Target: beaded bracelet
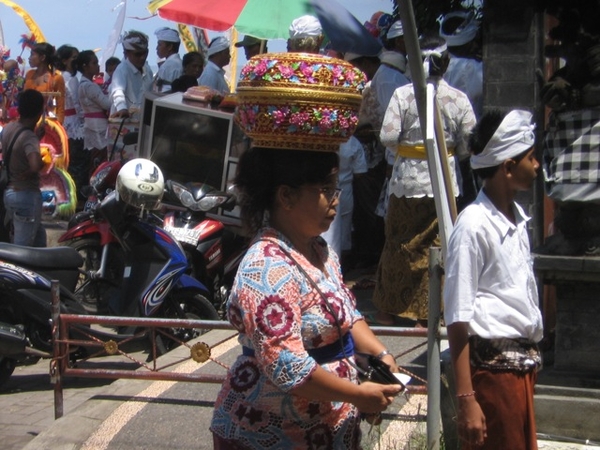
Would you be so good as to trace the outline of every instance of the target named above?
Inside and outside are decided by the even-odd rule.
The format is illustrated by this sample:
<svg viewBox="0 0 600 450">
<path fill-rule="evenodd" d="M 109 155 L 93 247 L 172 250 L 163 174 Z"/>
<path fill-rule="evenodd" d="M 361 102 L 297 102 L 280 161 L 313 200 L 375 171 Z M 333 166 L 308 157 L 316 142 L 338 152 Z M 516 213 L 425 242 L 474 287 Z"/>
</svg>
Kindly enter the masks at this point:
<svg viewBox="0 0 600 450">
<path fill-rule="evenodd" d="M 475 395 L 475 391 L 474 390 L 468 393 L 458 394 L 455 396 L 458 398 L 463 398 L 473 396 Z"/>
</svg>

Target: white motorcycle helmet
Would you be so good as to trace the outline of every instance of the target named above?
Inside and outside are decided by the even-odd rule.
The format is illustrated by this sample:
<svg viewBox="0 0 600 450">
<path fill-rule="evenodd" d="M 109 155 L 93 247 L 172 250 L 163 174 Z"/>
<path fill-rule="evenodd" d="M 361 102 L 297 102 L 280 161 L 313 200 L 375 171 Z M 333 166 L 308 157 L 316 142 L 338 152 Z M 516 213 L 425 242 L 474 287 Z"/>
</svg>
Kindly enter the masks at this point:
<svg viewBox="0 0 600 450">
<path fill-rule="evenodd" d="M 116 188 L 118 199 L 123 201 L 132 206 L 149 210 L 159 209 L 164 191 L 164 177 L 159 167 L 153 162 L 147 159 L 141 158 L 137 158 L 127 162 L 120 170 L 117 176 L 116 184 Z"/>
</svg>

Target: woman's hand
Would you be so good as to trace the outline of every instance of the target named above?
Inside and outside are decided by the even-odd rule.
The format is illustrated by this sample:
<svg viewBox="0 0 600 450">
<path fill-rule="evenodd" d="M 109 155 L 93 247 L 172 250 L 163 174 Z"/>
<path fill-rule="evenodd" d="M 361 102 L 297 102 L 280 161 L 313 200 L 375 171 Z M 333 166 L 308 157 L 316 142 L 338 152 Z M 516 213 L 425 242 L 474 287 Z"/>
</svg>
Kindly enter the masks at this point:
<svg viewBox="0 0 600 450">
<path fill-rule="evenodd" d="M 460 438 L 471 445 L 482 446 L 487 436 L 485 417 L 481 408 L 474 395 L 463 397 L 458 397 L 458 430 Z"/>
<path fill-rule="evenodd" d="M 390 366 L 390 368 L 391 372 L 396 373 L 400 372 L 393 355 L 389 354 L 385 354 L 380 360 L 389 366 Z"/>
<path fill-rule="evenodd" d="M 359 385 L 358 393 L 352 402 L 361 412 L 369 414 L 378 413 L 385 410 L 391 404 L 394 399 L 402 390 L 401 385 L 386 385 L 370 382 L 364 382 Z"/>
</svg>

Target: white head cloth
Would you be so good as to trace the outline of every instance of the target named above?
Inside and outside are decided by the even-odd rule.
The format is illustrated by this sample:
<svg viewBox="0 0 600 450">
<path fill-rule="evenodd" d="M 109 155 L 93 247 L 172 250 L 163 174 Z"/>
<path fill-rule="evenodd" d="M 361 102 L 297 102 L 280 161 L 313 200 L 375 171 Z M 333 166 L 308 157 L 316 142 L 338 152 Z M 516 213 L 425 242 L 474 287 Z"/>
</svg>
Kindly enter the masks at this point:
<svg viewBox="0 0 600 450">
<path fill-rule="evenodd" d="M 400 20 L 396 20 L 390 27 L 386 35 L 387 39 L 392 39 L 398 37 L 405 35 L 404 34 L 402 23 Z"/>
<path fill-rule="evenodd" d="M 175 30 L 167 27 L 163 27 L 156 30 L 155 33 L 157 40 L 167 42 L 175 43 L 179 43 L 180 41 L 179 33 Z"/>
<path fill-rule="evenodd" d="M 309 37 L 317 37 L 322 35 L 322 27 L 319 21 L 316 17 L 309 15 L 305 15 L 300 17 L 293 20 L 289 28 L 289 35 L 291 39 L 295 39 Z"/>
<path fill-rule="evenodd" d="M 124 50 L 137 51 L 143 51 L 148 49 L 148 37 L 144 34 L 140 32 L 130 32 L 122 36 L 121 40 Z"/>
<path fill-rule="evenodd" d="M 426 76 L 429 76 L 429 72 L 430 60 L 432 56 L 436 56 L 441 58 L 444 52 L 448 51 L 447 44 L 444 44 L 434 49 L 425 49 L 421 50 L 422 55 L 423 59 L 423 65 Z"/>
<path fill-rule="evenodd" d="M 207 51 L 207 56 L 211 56 L 222 51 L 227 49 L 230 47 L 230 43 L 228 39 L 223 36 L 218 36 L 211 41 Z"/>
<path fill-rule="evenodd" d="M 470 161 L 472 169 L 478 169 L 496 166 L 507 160 L 519 155 L 532 147 L 535 141 L 535 125 L 532 121 L 532 113 L 522 110 L 513 110 L 506 115 L 488 143 L 480 154 L 471 156 Z"/>
<path fill-rule="evenodd" d="M 455 11 L 447 14 L 441 21 L 439 35 L 446 40 L 448 46 L 461 46 L 473 40 L 476 36 L 480 25 L 479 21 L 475 19 L 475 13 L 472 11 L 468 12 L 464 11 Z M 463 22 L 450 34 L 446 34 L 443 30 L 445 21 L 455 18 L 462 18 Z"/>
</svg>

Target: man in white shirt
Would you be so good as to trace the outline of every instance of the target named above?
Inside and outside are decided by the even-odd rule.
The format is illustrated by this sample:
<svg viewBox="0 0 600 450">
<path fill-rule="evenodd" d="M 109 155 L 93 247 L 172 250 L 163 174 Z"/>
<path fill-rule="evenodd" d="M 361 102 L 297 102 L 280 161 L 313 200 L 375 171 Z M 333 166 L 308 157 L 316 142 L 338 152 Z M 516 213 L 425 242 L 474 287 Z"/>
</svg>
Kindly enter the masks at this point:
<svg viewBox="0 0 600 450">
<path fill-rule="evenodd" d="M 125 60 L 118 65 L 113 74 L 110 89 L 111 107 L 110 116 L 113 118 L 123 118 L 130 117 L 139 112 L 145 93 L 151 90 L 153 79 L 153 73 L 147 61 L 148 51 L 148 36 L 141 32 L 137 31 L 130 31 L 122 37 L 121 41 L 124 49 Z"/>
<path fill-rule="evenodd" d="M 224 94 L 230 93 L 230 88 L 225 77 L 225 70 L 222 68 L 229 64 L 231 60 L 230 49 L 230 42 L 225 36 L 217 36 L 210 43 L 207 51 L 208 61 L 198 81 L 198 86 L 207 86 Z"/>
<path fill-rule="evenodd" d="M 529 218 L 515 201 L 517 193 L 530 189 L 539 169 L 534 153 L 535 134 L 530 111 L 514 110 L 505 115 L 498 111 L 487 112 L 474 129 L 470 139 L 471 165 L 484 184 L 476 200 L 459 215 L 448 244 L 444 291 L 444 313 L 456 383 L 457 411 L 457 424 L 463 448 L 536 450 L 537 446 L 533 394 L 537 371 L 542 363 L 536 343 L 542 339 L 543 328 L 527 228 Z"/>
<path fill-rule="evenodd" d="M 156 77 L 154 90 L 158 92 L 166 92 L 171 90 L 171 85 L 173 81 L 181 76 L 183 71 L 182 61 L 178 53 L 180 45 L 180 39 L 179 34 L 176 30 L 165 27 L 161 27 L 155 31 L 158 41 L 156 51 L 159 58 L 164 59 L 164 62 L 161 64 Z"/>
</svg>

